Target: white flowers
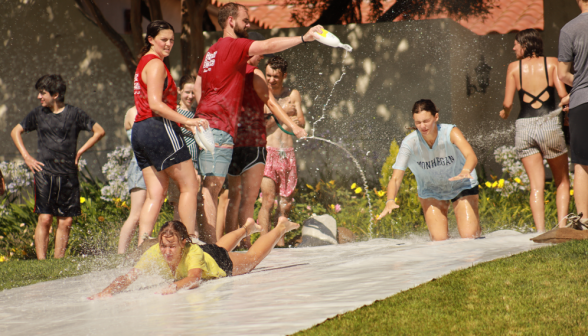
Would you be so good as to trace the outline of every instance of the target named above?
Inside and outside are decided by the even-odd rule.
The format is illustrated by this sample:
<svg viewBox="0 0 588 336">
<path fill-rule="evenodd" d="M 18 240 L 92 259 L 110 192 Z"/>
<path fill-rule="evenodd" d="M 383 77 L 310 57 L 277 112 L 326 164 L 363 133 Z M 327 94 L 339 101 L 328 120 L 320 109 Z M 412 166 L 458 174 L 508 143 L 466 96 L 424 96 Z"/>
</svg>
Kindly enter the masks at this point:
<svg viewBox="0 0 588 336">
<path fill-rule="evenodd" d="M 126 199 L 129 197 L 126 172 L 131 160 L 133 156 L 133 152 L 130 146 L 119 146 L 112 153 L 107 154 L 108 160 L 106 164 L 102 167 L 102 171 L 107 180 L 107 184 L 102 188 L 101 193 L 102 194 L 101 198 L 108 201 L 112 201 L 115 199 Z"/>
</svg>

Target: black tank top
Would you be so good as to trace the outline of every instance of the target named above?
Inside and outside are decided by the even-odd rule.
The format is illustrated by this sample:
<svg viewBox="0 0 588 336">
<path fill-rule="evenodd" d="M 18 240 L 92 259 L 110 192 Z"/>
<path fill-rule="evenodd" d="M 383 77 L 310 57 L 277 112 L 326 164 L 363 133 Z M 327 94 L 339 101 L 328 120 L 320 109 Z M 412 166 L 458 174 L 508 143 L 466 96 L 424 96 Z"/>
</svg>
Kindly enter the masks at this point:
<svg viewBox="0 0 588 336">
<path fill-rule="evenodd" d="M 545 67 L 545 71 L 547 82 L 547 87 L 541 92 L 536 96 L 533 95 L 523 89 L 522 80 L 522 60 L 519 61 L 520 78 L 520 82 L 521 88 L 519 91 L 519 96 L 521 107 L 519 115 L 517 119 L 522 118 L 529 118 L 538 117 L 546 115 L 555 109 L 556 103 L 554 93 L 555 95 L 555 87 L 549 85 L 548 69 L 546 59 L 544 56 Z M 539 98 L 546 92 L 549 94 L 549 98 L 544 101 Z M 524 95 L 527 95 L 532 98 L 532 101 L 528 103 L 523 100 Z M 537 109 L 531 106 L 536 102 L 542 103 L 541 107 Z"/>
</svg>

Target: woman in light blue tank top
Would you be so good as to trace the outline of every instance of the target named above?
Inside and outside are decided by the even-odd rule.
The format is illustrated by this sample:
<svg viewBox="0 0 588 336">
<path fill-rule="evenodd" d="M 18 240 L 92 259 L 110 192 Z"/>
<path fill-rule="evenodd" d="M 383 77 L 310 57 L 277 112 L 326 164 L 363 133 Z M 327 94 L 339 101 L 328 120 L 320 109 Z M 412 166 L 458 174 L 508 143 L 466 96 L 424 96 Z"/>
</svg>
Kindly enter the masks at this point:
<svg viewBox="0 0 588 336">
<path fill-rule="evenodd" d="M 453 206 L 461 238 L 474 238 L 480 235 L 478 208 L 478 182 L 476 173 L 474 169 L 477 164 L 477 158 L 472 148 L 458 128 L 449 124 L 438 124 L 439 115 L 437 109 L 432 101 L 423 99 L 415 103 L 412 112 L 417 130 L 406 137 L 402 143 L 393 168 L 393 174 L 387 188 L 388 199 L 385 208 L 378 218 L 382 218 L 394 209 L 399 208 L 395 201 L 405 170 L 409 168 L 416 178 L 418 194 L 432 240 L 444 240 L 448 238 L 448 224 L 447 215 L 450 202 Z"/>
</svg>

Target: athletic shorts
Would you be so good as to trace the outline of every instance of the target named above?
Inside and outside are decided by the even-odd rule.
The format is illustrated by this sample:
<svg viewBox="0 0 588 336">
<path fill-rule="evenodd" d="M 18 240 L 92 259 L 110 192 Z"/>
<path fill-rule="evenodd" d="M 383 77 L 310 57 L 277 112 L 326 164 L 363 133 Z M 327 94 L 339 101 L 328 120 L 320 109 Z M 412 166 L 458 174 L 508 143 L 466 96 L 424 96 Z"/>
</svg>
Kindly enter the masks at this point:
<svg viewBox="0 0 588 336">
<path fill-rule="evenodd" d="M 574 164 L 588 165 L 588 102 L 571 109 L 569 113 L 570 144 L 571 162 Z"/>
<path fill-rule="evenodd" d="M 211 128 L 215 143 L 215 149 L 214 154 L 199 148 L 198 153 L 198 167 L 200 168 L 199 173 L 204 177 L 209 176 L 226 177 L 232 159 L 233 149 L 233 145 L 234 145 L 232 136 L 226 132 L 217 129 Z"/>
<path fill-rule="evenodd" d="M 468 196 L 477 195 L 479 195 L 479 186 L 477 185 L 469 189 L 466 189 L 460 192 L 455 198 L 451 199 L 451 201 L 452 203 L 457 201 L 461 198 Z"/>
<path fill-rule="evenodd" d="M 538 153 L 542 154 L 544 159 L 552 159 L 567 153 L 567 149 L 561 123 L 559 117 L 536 117 L 532 118 L 521 118 L 516 120 L 515 146 L 517 151 L 517 155 L 519 159 L 533 155 Z"/>
<path fill-rule="evenodd" d="M 200 245 L 200 247 L 203 251 L 211 256 L 216 262 L 221 269 L 225 272 L 227 276 L 232 276 L 233 267 L 233 263 L 229 256 L 228 251 L 222 247 L 220 247 L 215 244 L 206 244 L 204 245 Z"/>
<path fill-rule="evenodd" d="M 228 170 L 228 174 L 232 176 L 239 176 L 252 167 L 258 164 L 265 164 L 266 160 L 266 155 L 267 151 L 265 147 L 235 147 L 233 150 L 232 160 Z"/>
<path fill-rule="evenodd" d="M 153 117 L 134 123 L 131 142 L 137 163 L 141 170 L 146 168 L 152 166 L 158 171 L 164 170 L 174 165 L 188 160 L 192 160 L 190 153 L 182 137 L 180 128 L 176 123 L 161 117 Z"/>
<path fill-rule="evenodd" d="M 77 173 L 62 175 L 54 175 L 44 171 L 34 173 L 35 210 L 35 213 L 42 214 L 49 214 L 54 216 L 67 217 L 72 217 L 81 215 L 79 182 Z"/>
<path fill-rule="evenodd" d="M 264 176 L 271 179 L 275 182 L 281 197 L 290 197 L 293 193 L 297 184 L 297 172 L 294 148 L 290 148 L 280 149 L 271 147 L 267 147 L 266 166 L 265 164 Z"/>
<path fill-rule="evenodd" d="M 133 189 L 139 189 L 146 190 L 146 186 L 143 177 L 142 172 L 137 163 L 134 157 L 131 161 L 127 170 L 127 186 L 130 193 Z"/>
</svg>

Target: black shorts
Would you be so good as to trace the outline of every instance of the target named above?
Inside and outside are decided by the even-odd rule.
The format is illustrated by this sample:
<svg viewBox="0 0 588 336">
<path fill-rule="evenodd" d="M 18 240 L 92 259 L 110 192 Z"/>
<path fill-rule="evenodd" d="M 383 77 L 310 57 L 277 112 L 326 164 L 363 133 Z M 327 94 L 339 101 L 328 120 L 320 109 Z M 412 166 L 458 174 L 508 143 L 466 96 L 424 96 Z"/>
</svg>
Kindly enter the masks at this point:
<svg viewBox="0 0 588 336">
<path fill-rule="evenodd" d="M 230 259 L 229 254 L 227 250 L 214 244 L 207 244 L 199 246 L 203 251 L 211 256 L 216 262 L 221 269 L 225 272 L 227 276 L 232 276 L 233 266 L 232 260 Z"/>
<path fill-rule="evenodd" d="M 62 175 L 54 175 L 44 171 L 34 173 L 35 210 L 35 213 L 42 214 L 50 214 L 54 216 L 67 217 L 72 217 L 81 215 L 79 182 L 77 173 Z"/>
<path fill-rule="evenodd" d="M 132 130 L 132 146 L 138 166 L 142 170 L 150 166 L 154 166 L 157 171 L 161 171 L 174 165 L 188 160 L 192 160 L 189 150 L 181 135 L 181 129 L 176 123 L 161 117 L 152 117 L 134 124 Z"/>
<path fill-rule="evenodd" d="M 477 185 L 469 189 L 466 189 L 460 192 L 456 197 L 451 200 L 452 203 L 457 201 L 461 198 L 463 197 L 475 195 L 479 195 L 479 186 Z"/>
<path fill-rule="evenodd" d="M 265 164 L 266 162 L 267 151 L 265 147 L 235 147 L 233 149 L 232 160 L 229 166 L 228 174 L 232 176 L 238 176 L 242 174 L 249 169 L 257 164 Z"/>
<path fill-rule="evenodd" d="M 588 126 L 588 103 L 586 103 L 570 109 L 569 116 L 570 146 L 571 162 L 574 164 L 588 165 L 588 132 L 585 131 Z"/>
</svg>

